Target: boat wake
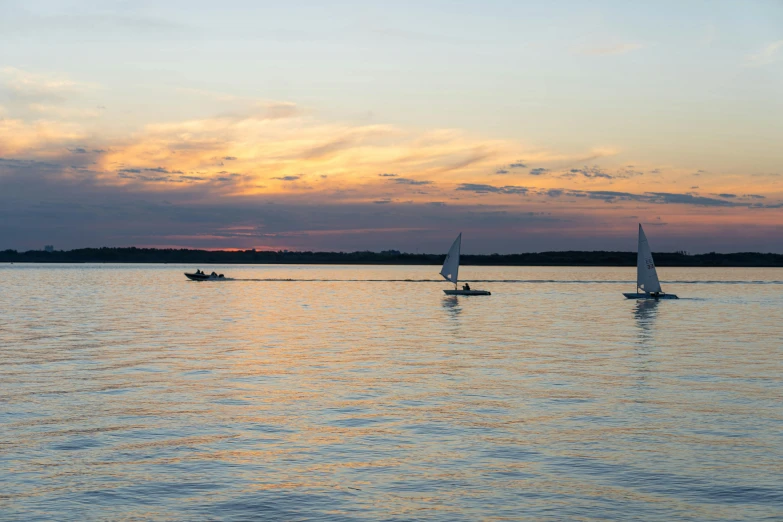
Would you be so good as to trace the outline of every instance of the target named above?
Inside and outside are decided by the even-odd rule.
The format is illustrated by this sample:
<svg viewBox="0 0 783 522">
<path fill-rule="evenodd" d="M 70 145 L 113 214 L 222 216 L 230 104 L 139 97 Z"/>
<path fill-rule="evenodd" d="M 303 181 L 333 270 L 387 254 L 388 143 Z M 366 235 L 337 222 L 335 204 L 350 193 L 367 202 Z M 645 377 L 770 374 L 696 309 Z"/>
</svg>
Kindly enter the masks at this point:
<svg viewBox="0 0 783 522">
<path fill-rule="evenodd" d="M 444 283 L 439 279 L 350 279 L 316 278 L 311 279 L 301 278 L 224 278 L 220 281 L 257 282 L 316 282 L 363 283 L 367 282 L 390 283 Z M 469 283 L 493 283 L 516 284 L 601 284 L 626 285 L 634 282 L 630 280 L 561 280 L 539 279 L 471 279 Z M 705 281 L 693 280 L 670 280 L 667 284 L 686 285 L 699 285 L 703 284 L 726 285 L 783 285 L 783 281 L 752 281 L 732 280 L 728 281 L 714 280 Z"/>
</svg>

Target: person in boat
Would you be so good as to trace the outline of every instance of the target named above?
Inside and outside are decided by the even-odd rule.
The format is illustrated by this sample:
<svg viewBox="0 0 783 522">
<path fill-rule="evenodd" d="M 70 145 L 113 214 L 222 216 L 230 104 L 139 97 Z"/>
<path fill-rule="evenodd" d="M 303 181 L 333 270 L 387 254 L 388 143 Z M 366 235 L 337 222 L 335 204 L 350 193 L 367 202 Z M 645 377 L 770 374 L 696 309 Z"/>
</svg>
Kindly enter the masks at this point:
<svg viewBox="0 0 783 522">
<path fill-rule="evenodd" d="M 463 286 L 463 290 L 466 291 L 470 291 L 470 285 L 467 283 L 466 282 Z"/>
<path fill-rule="evenodd" d="M 217 277 L 217 274 L 213 271 L 210 276 L 211 277 Z"/>
</svg>

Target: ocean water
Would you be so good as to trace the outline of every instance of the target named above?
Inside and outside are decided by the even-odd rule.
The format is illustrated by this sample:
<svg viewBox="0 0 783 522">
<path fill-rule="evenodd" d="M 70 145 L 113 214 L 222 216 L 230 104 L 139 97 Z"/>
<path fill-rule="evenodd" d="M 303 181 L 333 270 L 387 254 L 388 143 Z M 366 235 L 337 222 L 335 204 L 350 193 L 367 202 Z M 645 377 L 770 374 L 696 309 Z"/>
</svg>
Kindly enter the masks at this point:
<svg viewBox="0 0 783 522">
<path fill-rule="evenodd" d="M 435 267 L 301 266 L 201 266 L 224 273 L 233 280 L 201 283 L 187 281 L 182 273 L 196 267 L 167 265 L 0 265 L 0 520 L 783 520 L 783 269 L 659 269 L 666 290 L 682 297 L 678 301 L 639 302 L 623 299 L 621 291 L 633 291 L 634 268 L 463 267 L 460 275 L 494 294 L 489 297 L 445 297 Z"/>
</svg>

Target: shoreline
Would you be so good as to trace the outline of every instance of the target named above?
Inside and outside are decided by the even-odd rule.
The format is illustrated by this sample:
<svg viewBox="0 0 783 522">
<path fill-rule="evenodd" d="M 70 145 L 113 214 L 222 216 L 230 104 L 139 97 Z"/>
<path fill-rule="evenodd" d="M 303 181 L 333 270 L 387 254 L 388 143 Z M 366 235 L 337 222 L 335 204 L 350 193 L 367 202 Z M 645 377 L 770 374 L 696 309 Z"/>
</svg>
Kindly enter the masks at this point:
<svg viewBox="0 0 783 522">
<path fill-rule="evenodd" d="M 126 248 L 95 248 L 48 252 L 44 251 L 19 252 L 12 250 L 0 251 L 0 263 L 71 264 L 97 263 L 138 264 L 255 265 L 276 264 L 307 265 L 441 265 L 446 254 L 412 254 L 393 251 L 379 252 L 347 252 L 233 251 L 181 250 L 167 249 L 143 249 L 130 247 Z M 627 267 L 636 266 L 637 252 L 589 251 L 553 251 L 534 253 L 474 255 L 466 254 L 461 255 L 461 266 L 504 266 Z M 696 254 L 655 252 L 656 267 L 783 267 L 783 254 L 745 252 Z"/>
</svg>

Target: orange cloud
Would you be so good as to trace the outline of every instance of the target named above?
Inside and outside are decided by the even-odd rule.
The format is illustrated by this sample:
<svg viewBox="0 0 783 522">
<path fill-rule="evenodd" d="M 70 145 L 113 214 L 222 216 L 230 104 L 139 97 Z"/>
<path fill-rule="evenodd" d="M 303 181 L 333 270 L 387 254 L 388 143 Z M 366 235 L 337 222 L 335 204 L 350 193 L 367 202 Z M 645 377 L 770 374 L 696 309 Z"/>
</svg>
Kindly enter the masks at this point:
<svg viewBox="0 0 783 522">
<path fill-rule="evenodd" d="M 61 154 L 65 148 L 86 139 L 89 135 L 80 124 L 47 120 L 40 120 L 28 123 L 18 119 L 0 119 L 0 155 L 4 156 L 19 155 L 27 157 L 47 158 Z"/>
<path fill-rule="evenodd" d="M 624 153 L 611 145 L 600 145 L 581 151 L 557 151 L 509 140 L 481 138 L 455 129 L 414 130 L 390 125 L 365 125 L 323 121 L 292 103 L 232 98 L 227 101 L 240 104 L 235 112 L 206 118 L 150 123 L 133 133 L 116 136 L 98 130 L 95 112 L 57 101 L 94 86 L 5 70 L 6 81 L 17 92 L 27 92 L 26 117 L 0 118 L 0 155 L 34 159 L 69 158 L 67 175 L 75 179 L 85 168 L 97 183 L 120 190 L 193 194 L 194 199 L 232 198 L 236 201 L 269 197 L 295 204 L 367 204 L 378 209 L 402 205 L 461 206 L 515 214 L 523 210 L 539 216 L 556 214 L 576 227 L 595 226 L 596 219 L 606 231 L 628 226 L 625 221 L 666 213 L 660 223 L 675 222 L 680 226 L 705 226 L 706 221 L 744 223 L 754 218 L 771 224 L 782 221 L 775 196 L 781 196 L 777 177 L 767 176 L 748 190 L 746 175 L 703 173 L 676 167 L 620 163 Z M 219 93 L 187 92 L 199 96 L 211 96 L 224 102 Z M 34 94 L 43 99 L 56 93 L 49 101 L 31 101 Z M 579 217 L 589 214 L 593 219 L 589 226 Z"/>
</svg>

